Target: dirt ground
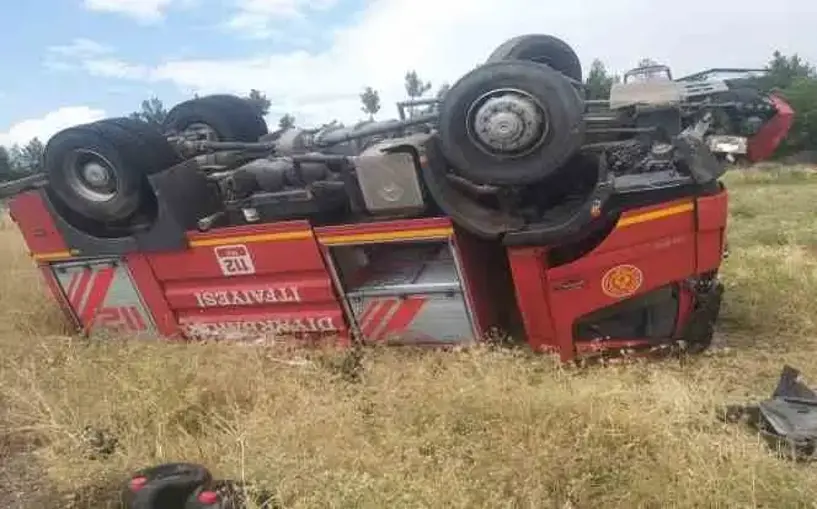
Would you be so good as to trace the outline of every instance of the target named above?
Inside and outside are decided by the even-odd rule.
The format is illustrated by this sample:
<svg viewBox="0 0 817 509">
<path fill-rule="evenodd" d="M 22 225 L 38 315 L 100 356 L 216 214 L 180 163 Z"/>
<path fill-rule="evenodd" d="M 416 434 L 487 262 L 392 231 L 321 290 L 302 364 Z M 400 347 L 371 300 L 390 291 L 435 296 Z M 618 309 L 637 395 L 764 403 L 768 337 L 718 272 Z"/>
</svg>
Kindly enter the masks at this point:
<svg viewBox="0 0 817 509">
<path fill-rule="evenodd" d="M 726 291 L 716 348 L 696 358 L 577 368 L 560 366 L 548 358 L 514 350 L 477 349 L 460 353 L 370 350 L 358 361 L 346 354 L 217 345 L 175 345 L 130 341 L 91 341 L 70 337 L 59 315 L 47 299 L 14 228 L 0 224 L 0 487 L 0 508 L 116 508 L 117 485 L 135 468 L 163 461 L 201 461 L 219 476 L 251 480 L 273 491 L 282 507 L 389 508 L 446 507 L 476 508 L 713 507 L 816 507 L 817 475 L 816 467 L 779 460 L 750 432 L 715 419 L 719 404 L 768 396 L 784 363 L 796 366 L 817 383 L 817 229 L 817 177 L 811 170 L 769 167 L 732 173 L 726 180 L 731 192 L 730 257 L 722 268 Z M 109 455 L 95 452 L 84 437 L 88 426 L 117 440 Z"/>
</svg>

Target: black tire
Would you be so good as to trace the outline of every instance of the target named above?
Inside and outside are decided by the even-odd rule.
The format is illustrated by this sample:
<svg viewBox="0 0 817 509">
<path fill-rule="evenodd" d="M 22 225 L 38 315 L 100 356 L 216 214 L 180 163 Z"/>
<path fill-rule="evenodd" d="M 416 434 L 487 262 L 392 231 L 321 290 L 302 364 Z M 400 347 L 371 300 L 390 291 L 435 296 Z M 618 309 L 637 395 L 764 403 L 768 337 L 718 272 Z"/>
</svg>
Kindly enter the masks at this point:
<svg viewBox="0 0 817 509">
<path fill-rule="evenodd" d="M 205 124 L 215 131 L 218 141 L 255 142 L 268 133 L 267 125 L 263 118 L 247 100 L 232 95 L 218 94 L 203 97 L 183 102 L 171 109 L 162 125 L 166 133 L 183 131 L 192 124 Z"/>
<path fill-rule="evenodd" d="M 572 47 L 562 40 L 553 36 L 540 34 L 530 34 L 515 37 L 506 41 L 494 50 L 485 63 L 491 63 L 506 60 L 524 60 L 545 64 L 574 80 L 581 83 L 583 79 L 582 67 L 579 59 Z"/>
<path fill-rule="evenodd" d="M 132 216 L 139 208 L 142 201 L 145 177 L 150 169 L 150 161 L 140 150 L 135 137 L 115 125 L 102 121 L 74 127 L 59 132 L 50 139 L 45 150 L 45 168 L 53 194 L 71 210 L 91 220 L 107 223 L 122 221 Z M 96 193 L 79 174 L 79 166 L 92 162 L 102 165 L 113 185 Z"/>
<path fill-rule="evenodd" d="M 146 174 L 157 173 L 182 162 L 182 158 L 173 148 L 162 133 L 155 127 L 143 121 L 130 118 L 122 118 L 104 119 L 101 123 L 116 126 L 134 137 L 144 157 L 150 158 L 150 166 Z"/>
<path fill-rule="evenodd" d="M 502 61 L 484 65 L 465 75 L 448 91 L 440 107 L 439 129 L 442 152 L 453 168 L 464 177 L 481 184 L 507 185 L 522 185 L 537 181 L 553 173 L 578 151 L 584 140 L 583 102 L 577 91 L 562 74 L 545 65 L 527 61 Z M 469 134 L 469 110 L 473 104 L 486 94 L 501 89 L 511 89 L 521 91 L 533 98 L 544 112 L 548 127 L 540 143 L 526 153 L 515 156 L 488 153 Z"/>
</svg>

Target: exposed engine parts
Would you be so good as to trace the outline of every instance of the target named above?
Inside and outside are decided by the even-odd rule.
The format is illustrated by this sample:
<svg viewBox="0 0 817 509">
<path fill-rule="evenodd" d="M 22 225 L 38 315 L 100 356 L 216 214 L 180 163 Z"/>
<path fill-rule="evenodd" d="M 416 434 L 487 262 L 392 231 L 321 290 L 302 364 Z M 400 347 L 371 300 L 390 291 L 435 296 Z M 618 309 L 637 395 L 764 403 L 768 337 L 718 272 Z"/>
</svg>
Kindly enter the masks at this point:
<svg viewBox="0 0 817 509">
<path fill-rule="evenodd" d="M 671 144 L 657 143 L 651 146 L 637 140 L 632 140 L 616 146 L 605 153 L 610 171 L 615 174 L 623 175 L 645 173 L 653 171 L 677 171 L 674 154 L 674 149 Z"/>
<path fill-rule="evenodd" d="M 154 176 L 182 163 L 200 174 L 204 196 L 191 201 L 221 205 L 183 214 L 197 217 L 196 225 L 237 224 L 269 220 L 307 218 L 316 223 L 338 221 L 349 215 L 407 217 L 444 212 L 478 235 L 494 237 L 559 216 L 560 220 L 603 207 L 613 178 L 649 174 L 675 174 L 699 183 L 716 179 L 724 170 L 711 152 L 736 147 L 750 153 L 752 136 L 777 140 L 760 144 L 766 152 L 786 134 L 791 122 L 791 109 L 778 98 L 767 97 L 739 82 L 692 77 L 673 80 L 667 67 L 636 70 L 614 88 L 608 101 L 585 101 L 580 60 L 566 42 L 547 35 L 524 35 L 505 42 L 480 66 L 461 77 L 440 100 L 424 100 L 434 106 L 427 114 L 397 121 L 366 122 L 350 127 L 331 125 L 318 129 L 289 128 L 270 133 L 264 120 L 244 99 L 228 95 L 213 95 L 183 102 L 170 110 L 161 131 L 132 119 L 110 119 L 66 129 L 49 140 L 45 158 L 49 195 L 63 216 L 78 228 L 101 235 L 124 235 L 162 211 L 162 200 L 172 192 L 158 190 Z M 185 185 L 170 178 L 162 185 Z M 732 138 L 751 140 L 741 145 Z"/>
</svg>

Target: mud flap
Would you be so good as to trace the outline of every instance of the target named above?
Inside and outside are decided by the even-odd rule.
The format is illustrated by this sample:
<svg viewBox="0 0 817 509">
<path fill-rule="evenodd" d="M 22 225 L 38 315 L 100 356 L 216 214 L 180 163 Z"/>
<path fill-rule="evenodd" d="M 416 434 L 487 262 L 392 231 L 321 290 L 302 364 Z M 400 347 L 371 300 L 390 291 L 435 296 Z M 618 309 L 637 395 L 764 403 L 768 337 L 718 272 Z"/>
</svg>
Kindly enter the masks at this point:
<svg viewBox="0 0 817 509">
<path fill-rule="evenodd" d="M 429 193 L 444 213 L 453 219 L 455 223 L 481 239 L 494 240 L 509 231 L 519 229 L 524 226 L 523 220 L 493 209 L 482 206 L 456 189 L 447 181 L 446 176 L 448 166 L 439 146 L 438 137 L 431 137 L 425 144 L 424 149 L 427 162 L 422 165 L 422 174 Z"/>
</svg>

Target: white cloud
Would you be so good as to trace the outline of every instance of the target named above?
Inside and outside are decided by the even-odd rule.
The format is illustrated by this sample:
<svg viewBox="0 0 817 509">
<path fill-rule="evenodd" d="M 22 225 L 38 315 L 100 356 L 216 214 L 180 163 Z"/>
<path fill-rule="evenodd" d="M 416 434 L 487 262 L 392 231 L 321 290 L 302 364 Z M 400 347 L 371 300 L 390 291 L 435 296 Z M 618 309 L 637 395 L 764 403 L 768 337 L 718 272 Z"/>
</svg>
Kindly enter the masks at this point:
<svg viewBox="0 0 817 509">
<path fill-rule="evenodd" d="M 153 23 L 161 20 L 164 16 L 166 11 L 172 6 L 189 7 L 195 4 L 197 0 L 84 0 L 84 5 L 86 9 L 94 11 L 120 14 L 144 23 Z"/>
<path fill-rule="evenodd" d="M 40 118 L 24 120 L 11 126 L 6 132 L 0 132 L 0 146 L 11 146 L 15 144 L 24 144 L 36 137 L 45 143 L 51 136 L 64 129 L 76 125 L 95 121 L 104 117 L 106 113 L 102 110 L 90 108 L 86 106 L 72 106 L 70 107 L 63 107 L 51 112 Z"/>
<path fill-rule="evenodd" d="M 144 22 L 152 22 L 160 20 L 163 16 L 163 11 L 173 0 L 85 0 L 84 4 L 87 9 L 94 11 L 106 12 L 122 14 Z"/>
<path fill-rule="evenodd" d="M 298 18 L 302 19 L 307 12 L 324 10 L 336 4 L 338 0 L 238 0 L 237 12 L 226 22 L 226 27 L 244 35 L 254 38 L 267 38 L 281 35 L 281 31 L 273 27 L 276 22 Z"/>
<path fill-rule="evenodd" d="M 443 82 L 452 82 L 485 60 L 492 50 L 506 39 L 523 33 L 551 33 L 564 39 L 575 48 L 587 69 L 592 59 L 598 56 L 614 70 L 625 70 L 645 56 L 670 64 L 678 75 L 705 68 L 731 66 L 751 67 L 762 65 L 775 48 L 788 53 L 797 52 L 811 61 L 817 61 L 817 49 L 809 22 L 817 17 L 817 4 L 809 0 L 780 0 L 774 4 L 747 3 L 743 0 L 723 0 L 715 6 L 708 0 L 688 0 L 683 10 L 671 10 L 664 4 L 650 0 L 577 0 L 574 4 L 549 0 L 506 0 L 497 5 L 496 0 L 371 0 L 350 25 L 330 34 L 330 47 L 322 52 L 295 51 L 235 60 L 169 60 L 152 64 L 119 62 L 84 66 L 88 71 L 105 76 L 174 83 L 181 91 L 202 93 L 227 92 L 245 94 L 253 87 L 264 91 L 272 101 L 272 114 L 293 113 L 301 124 L 311 124 L 336 119 L 351 123 L 362 116 L 358 96 L 365 85 L 380 90 L 383 107 L 380 117 L 395 116 L 394 102 L 404 98 L 403 77 L 407 69 L 416 69 L 424 79 L 432 81 L 435 88 Z M 279 21 L 309 7 L 308 0 L 239 1 L 245 25 L 269 31 L 291 26 L 290 20 Z"/>
<path fill-rule="evenodd" d="M 133 64 L 112 58 L 105 58 L 103 59 L 91 59 L 81 62 L 83 68 L 93 75 L 124 79 L 143 80 L 148 80 L 151 74 L 151 70 L 145 66 Z"/>
<path fill-rule="evenodd" d="M 84 38 L 76 38 L 69 44 L 53 46 L 49 47 L 45 57 L 44 64 L 48 69 L 56 71 L 72 71 L 82 67 L 81 63 L 83 62 L 106 58 L 113 52 L 113 48 L 90 39 Z"/>
<path fill-rule="evenodd" d="M 76 38 L 70 44 L 53 46 L 47 50 L 52 54 L 70 58 L 88 58 L 100 56 L 112 52 L 112 48 L 90 39 L 84 38 Z"/>
</svg>

